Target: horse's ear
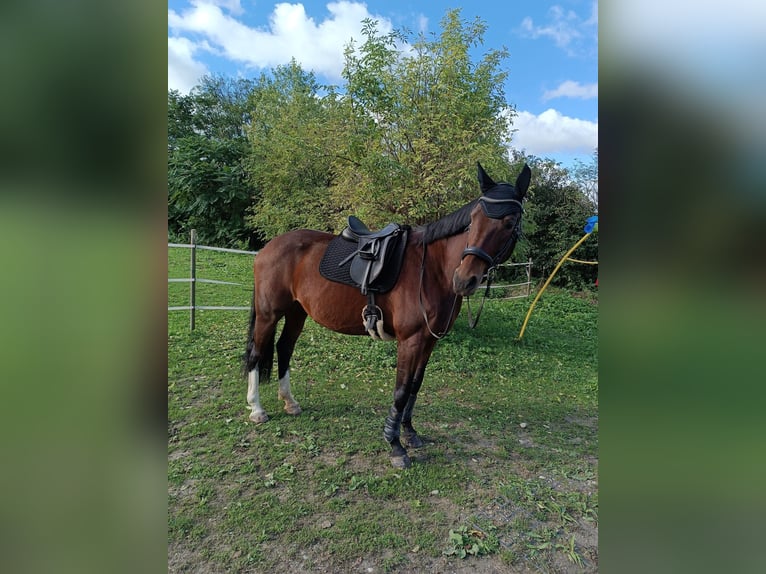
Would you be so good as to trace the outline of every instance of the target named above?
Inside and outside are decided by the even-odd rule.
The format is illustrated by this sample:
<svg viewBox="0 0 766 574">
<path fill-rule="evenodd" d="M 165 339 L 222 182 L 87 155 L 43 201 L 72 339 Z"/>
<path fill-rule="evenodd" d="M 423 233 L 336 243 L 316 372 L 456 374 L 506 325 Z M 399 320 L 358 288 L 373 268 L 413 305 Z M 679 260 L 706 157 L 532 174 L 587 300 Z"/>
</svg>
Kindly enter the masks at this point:
<svg viewBox="0 0 766 574">
<path fill-rule="evenodd" d="M 478 170 L 478 180 L 483 194 L 497 185 L 486 173 L 482 167 L 479 162 L 477 162 Z"/>
<path fill-rule="evenodd" d="M 519 198 L 523 198 L 525 195 L 529 186 L 531 177 L 531 170 L 527 164 L 525 164 L 522 170 L 517 178 L 515 185 L 515 189 L 519 197 Z"/>
</svg>

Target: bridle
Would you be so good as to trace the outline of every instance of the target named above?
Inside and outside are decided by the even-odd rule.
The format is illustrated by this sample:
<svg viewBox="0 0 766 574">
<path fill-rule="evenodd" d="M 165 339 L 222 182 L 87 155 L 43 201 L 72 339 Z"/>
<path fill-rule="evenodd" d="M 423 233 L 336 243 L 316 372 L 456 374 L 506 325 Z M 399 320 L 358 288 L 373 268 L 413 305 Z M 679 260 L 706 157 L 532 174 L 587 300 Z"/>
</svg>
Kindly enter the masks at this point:
<svg viewBox="0 0 766 574">
<path fill-rule="evenodd" d="M 468 304 L 468 324 L 471 329 L 476 327 L 498 265 L 506 259 L 510 250 L 519 237 L 521 230 L 521 216 L 524 212 L 522 203 L 515 199 L 505 198 L 499 199 L 482 196 L 479 200 L 486 215 L 492 219 L 499 219 L 513 212 L 506 204 L 515 204 L 519 206 L 520 210 L 518 219 L 509 239 L 499 251 L 494 258 L 481 248 L 467 245 L 461 256 L 461 262 L 467 255 L 473 255 L 485 261 L 489 266 L 486 273 L 487 282 L 485 292 L 479 310 L 473 320 L 470 305 L 470 297 L 466 297 Z M 436 333 L 431 328 L 422 297 L 423 282 L 424 278 L 427 246 L 424 240 L 422 247 L 422 257 L 420 273 L 419 298 L 420 309 L 429 332 L 435 339 L 441 339 L 448 333 L 449 329 Z M 458 298 L 456 293 L 449 316 L 450 318 L 454 312 Z M 465 229 L 465 233 L 470 230 L 470 225 Z"/>
<path fill-rule="evenodd" d="M 498 265 L 507 259 L 520 234 L 522 215 L 524 211 L 522 203 L 516 199 L 506 198 L 493 198 L 482 196 L 479 201 L 486 215 L 492 219 L 499 219 L 511 213 L 510 209 L 503 204 L 515 204 L 519 206 L 520 210 L 515 226 L 508 240 L 494 257 L 478 246 L 466 246 L 461 256 L 461 262 L 467 256 L 472 255 L 484 261 L 488 266 L 486 273 L 486 286 L 482 301 L 475 318 L 473 320 L 470 304 L 470 297 L 466 297 L 467 303 L 469 328 L 475 328 L 478 323 L 485 301 L 489 294 L 492 282 Z M 470 225 L 466 230 L 470 229 Z"/>
<path fill-rule="evenodd" d="M 502 208 L 499 210 L 492 210 L 487 208 L 486 203 L 495 204 L 511 203 L 519 206 L 520 210 L 518 218 L 515 227 L 508 240 L 493 258 L 486 251 L 479 247 L 473 246 L 467 246 L 464 250 L 461 256 L 461 262 L 466 256 L 471 255 L 478 257 L 488 264 L 487 275 L 494 271 L 499 263 L 505 260 L 509 254 L 509 251 L 517 240 L 518 233 L 521 223 L 521 215 L 524 211 L 521 202 L 515 199 L 499 199 L 483 197 L 478 200 L 481 204 L 487 216 L 493 219 L 498 219 L 511 212 L 506 208 Z"/>
</svg>

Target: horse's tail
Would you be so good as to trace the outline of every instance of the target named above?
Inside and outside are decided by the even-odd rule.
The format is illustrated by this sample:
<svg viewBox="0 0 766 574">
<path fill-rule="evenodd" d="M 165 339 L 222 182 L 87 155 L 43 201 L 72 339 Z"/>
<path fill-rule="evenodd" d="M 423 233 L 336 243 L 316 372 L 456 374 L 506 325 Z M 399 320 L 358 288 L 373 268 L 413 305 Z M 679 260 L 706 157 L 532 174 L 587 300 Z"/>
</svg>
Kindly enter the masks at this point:
<svg viewBox="0 0 766 574">
<path fill-rule="evenodd" d="M 246 349 L 243 358 L 243 374 L 246 375 L 255 368 L 259 368 L 259 382 L 263 383 L 268 381 L 273 367 L 274 343 L 274 339 L 273 335 L 269 336 L 265 342 L 262 349 L 257 349 L 255 345 L 254 336 L 254 331 L 256 319 L 255 298 L 255 292 L 254 290 L 251 306 L 248 330 L 248 337 Z"/>
<path fill-rule="evenodd" d="M 243 356 L 243 373 L 245 376 L 258 364 L 257 356 L 255 352 L 254 331 L 254 327 L 256 318 L 255 305 L 255 291 L 251 300 L 251 305 L 249 322 L 247 339 L 246 350 Z"/>
</svg>

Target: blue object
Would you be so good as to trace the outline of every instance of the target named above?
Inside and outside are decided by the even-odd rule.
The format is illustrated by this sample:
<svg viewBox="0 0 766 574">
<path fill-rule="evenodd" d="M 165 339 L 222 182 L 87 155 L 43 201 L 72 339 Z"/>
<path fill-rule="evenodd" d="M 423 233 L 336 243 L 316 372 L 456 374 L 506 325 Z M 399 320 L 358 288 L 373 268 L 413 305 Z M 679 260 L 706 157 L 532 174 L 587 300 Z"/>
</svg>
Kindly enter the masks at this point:
<svg viewBox="0 0 766 574">
<path fill-rule="evenodd" d="M 595 230 L 598 231 L 598 216 L 596 215 L 588 218 L 586 221 L 587 222 L 584 228 L 584 233 L 590 233 Z"/>
</svg>

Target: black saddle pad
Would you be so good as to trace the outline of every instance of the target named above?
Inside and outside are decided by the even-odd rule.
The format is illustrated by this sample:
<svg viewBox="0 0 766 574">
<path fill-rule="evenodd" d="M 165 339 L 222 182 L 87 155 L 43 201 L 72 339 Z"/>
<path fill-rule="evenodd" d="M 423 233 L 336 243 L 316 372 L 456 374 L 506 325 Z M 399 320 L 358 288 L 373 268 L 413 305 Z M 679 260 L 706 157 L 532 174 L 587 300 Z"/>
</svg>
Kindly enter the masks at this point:
<svg viewBox="0 0 766 574">
<path fill-rule="evenodd" d="M 328 280 L 352 286 L 359 287 L 357 283 L 352 280 L 350 274 L 351 260 L 346 261 L 344 265 L 339 265 L 358 249 L 358 242 L 346 240 L 339 235 L 330 240 L 319 266 L 320 274 Z M 400 235 L 396 245 L 391 246 L 384 269 L 380 276 L 370 285 L 369 290 L 376 293 L 384 293 L 393 288 L 397 281 L 399 276 L 407 243 L 408 230 L 404 229 Z"/>
</svg>

